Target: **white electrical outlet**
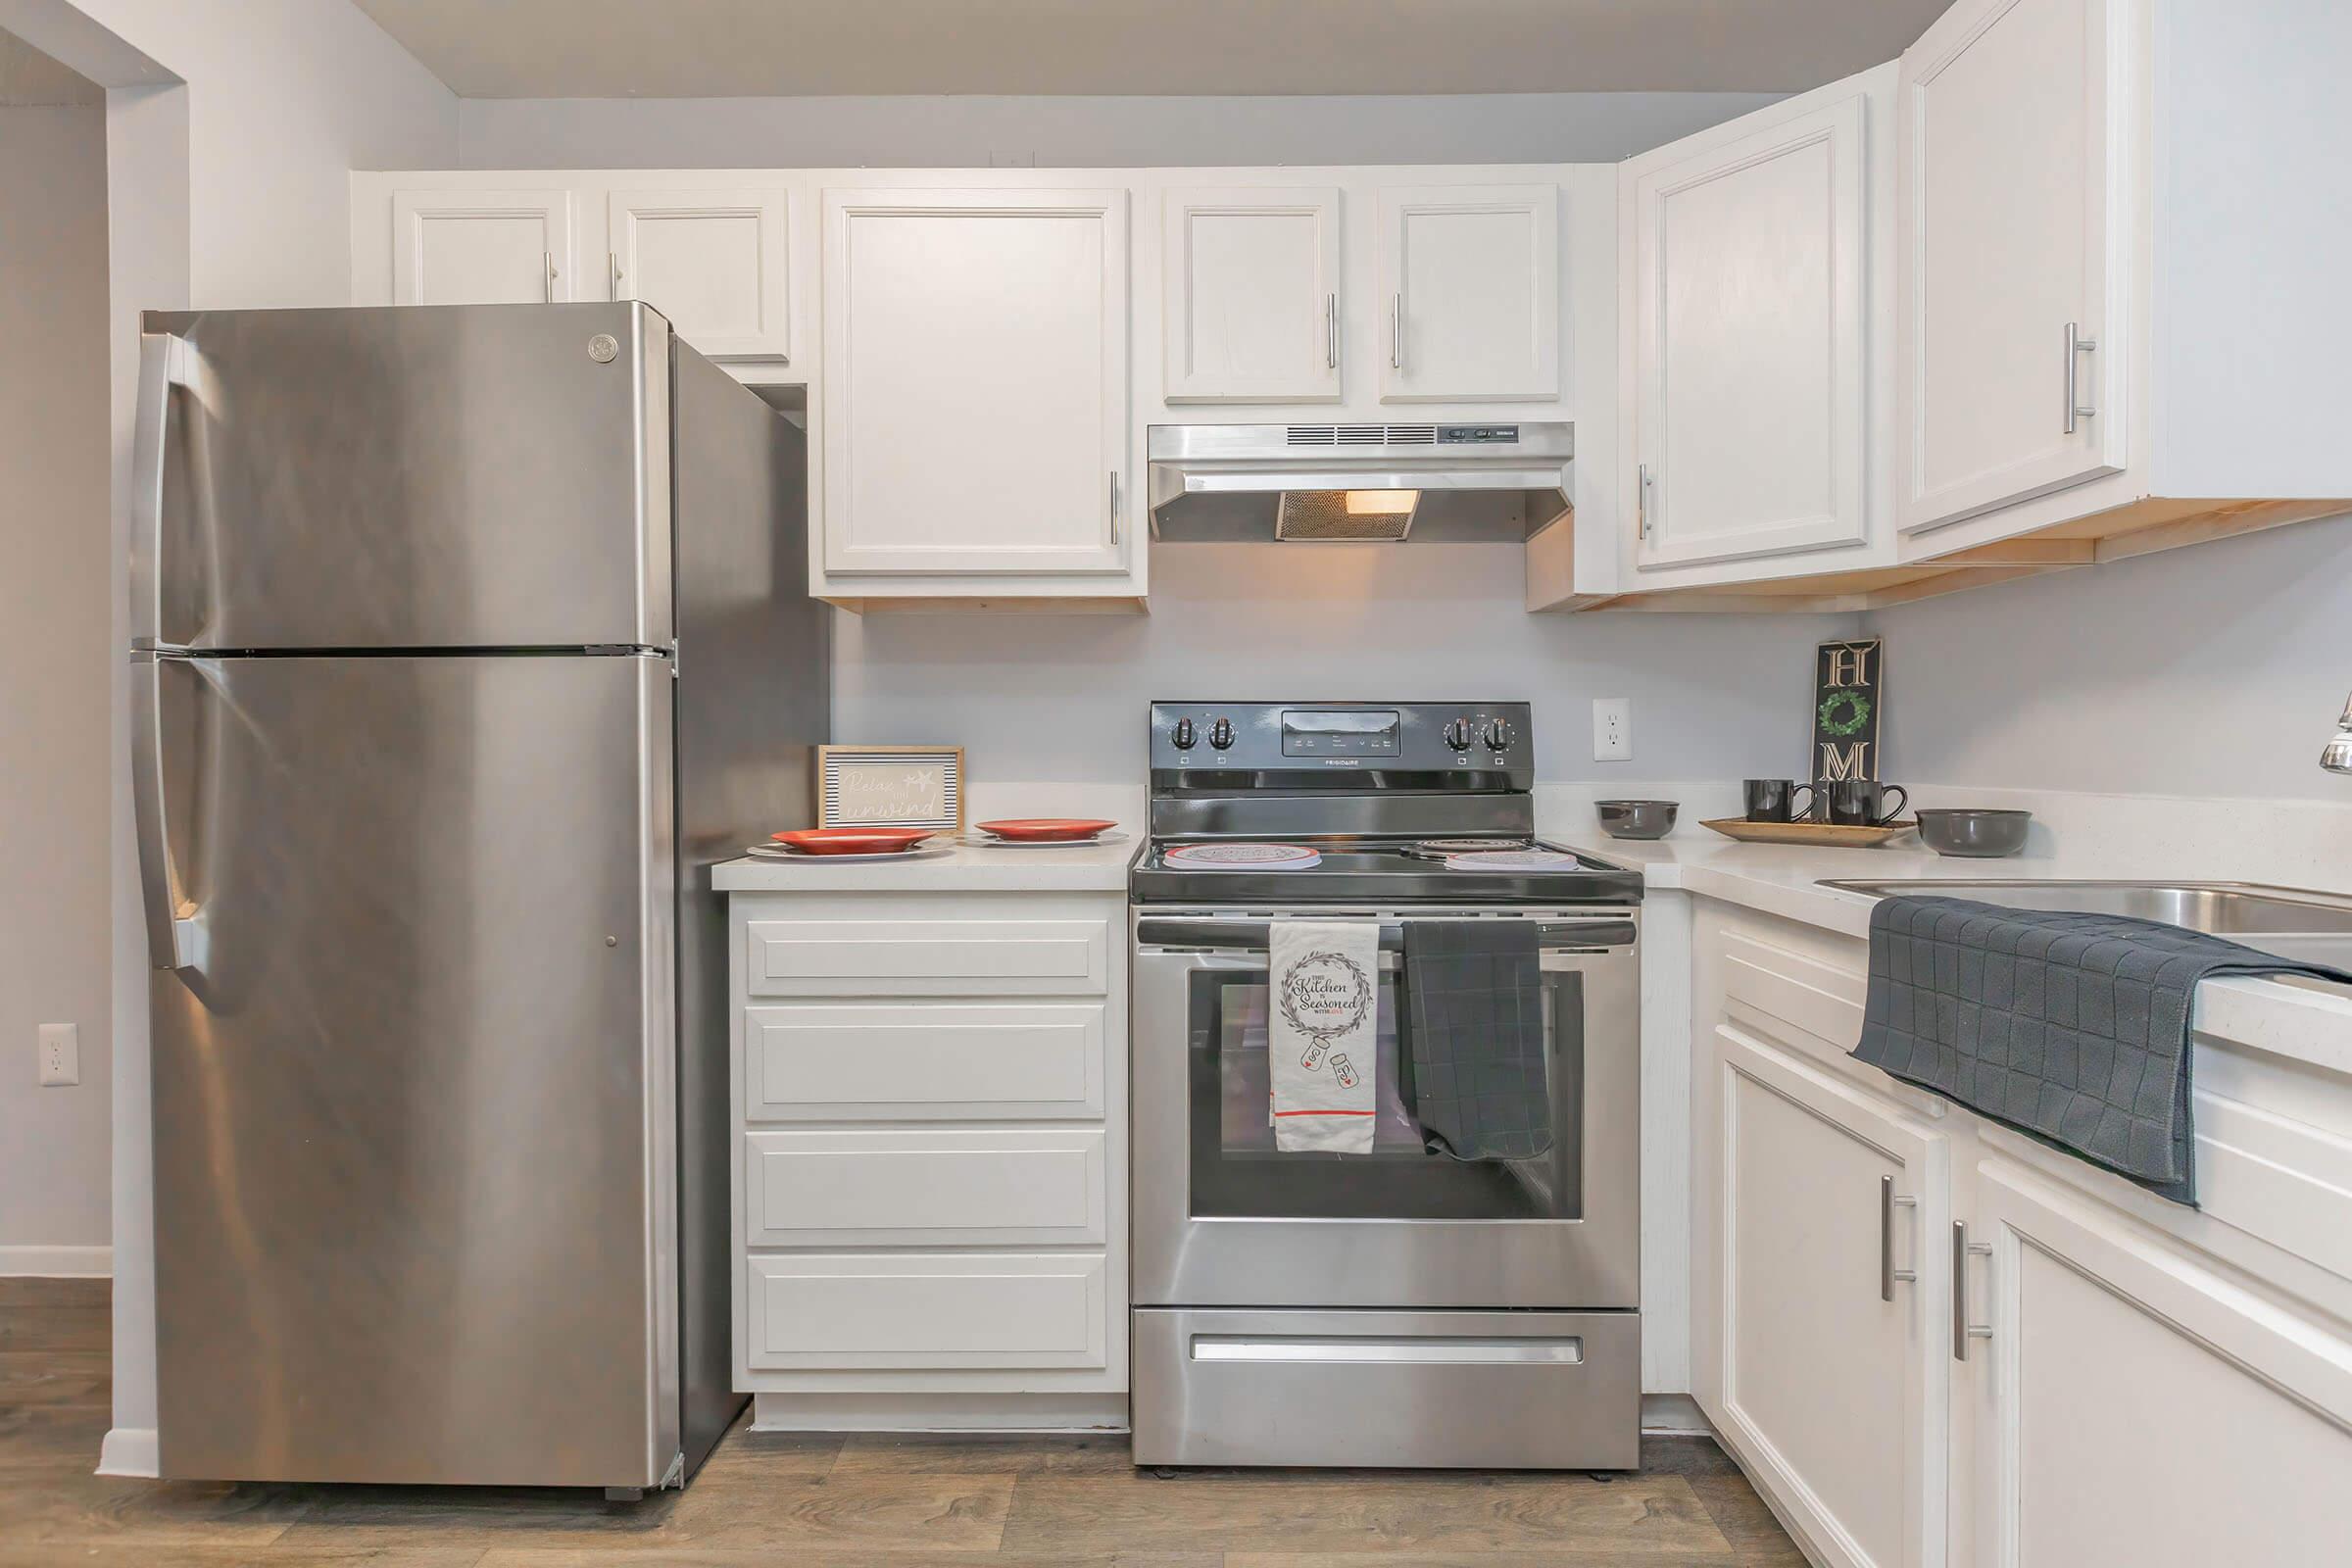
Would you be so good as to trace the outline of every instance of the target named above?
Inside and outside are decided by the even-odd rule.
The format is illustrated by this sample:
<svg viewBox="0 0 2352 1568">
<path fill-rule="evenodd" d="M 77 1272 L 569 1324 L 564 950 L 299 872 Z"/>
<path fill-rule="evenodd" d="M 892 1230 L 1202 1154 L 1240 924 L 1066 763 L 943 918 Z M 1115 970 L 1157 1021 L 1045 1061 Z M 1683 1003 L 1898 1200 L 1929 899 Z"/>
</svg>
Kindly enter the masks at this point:
<svg viewBox="0 0 2352 1568">
<path fill-rule="evenodd" d="M 75 1086 L 79 1082 L 78 1063 L 77 1026 L 72 1023 L 41 1024 L 38 1031 L 39 1086 Z"/>
<path fill-rule="evenodd" d="M 1629 760 L 1633 755 L 1631 727 L 1631 699 L 1621 697 L 1596 699 L 1592 703 L 1593 756 L 1594 760 Z"/>
</svg>

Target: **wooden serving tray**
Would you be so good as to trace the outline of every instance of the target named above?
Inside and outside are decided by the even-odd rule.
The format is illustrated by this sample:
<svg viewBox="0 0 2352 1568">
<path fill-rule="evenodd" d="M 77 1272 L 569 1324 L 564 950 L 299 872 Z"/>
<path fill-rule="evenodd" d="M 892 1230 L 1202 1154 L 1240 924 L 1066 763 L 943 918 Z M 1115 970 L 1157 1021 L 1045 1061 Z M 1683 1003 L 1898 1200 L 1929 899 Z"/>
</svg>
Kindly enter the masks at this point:
<svg viewBox="0 0 2352 1568">
<path fill-rule="evenodd" d="M 1916 828 L 1915 819 L 1899 819 L 1879 825 L 1841 824 L 1805 821 L 1784 822 L 1758 822 L 1742 818 L 1707 819 L 1701 824 L 1734 840 L 1744 842 L 1804 845 L 1819 847 L 1877 847 Z"/>
</svg>

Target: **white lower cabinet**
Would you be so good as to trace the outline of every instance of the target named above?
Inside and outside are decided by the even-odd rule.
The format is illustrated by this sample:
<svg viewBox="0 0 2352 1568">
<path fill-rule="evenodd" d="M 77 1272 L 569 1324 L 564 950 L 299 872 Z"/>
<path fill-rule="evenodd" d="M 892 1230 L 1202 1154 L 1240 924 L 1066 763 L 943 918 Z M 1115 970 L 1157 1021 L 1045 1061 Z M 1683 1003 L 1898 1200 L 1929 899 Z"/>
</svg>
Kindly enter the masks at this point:
<svg viewBox="0 0 2352 1568">
<path fill-rule="evenodd" d="M 1693 1272 L 1693 1393 L 1734 1454 L 1815 1562 L 1845 1568 L 2203 1568 L 2337 1562 L 2352 1532 L 2352 1271 L 2336 1239 L 2352 1228 L 2352 1082 L 2244 1054 L 2216 1054 L 2198 1071 L 2198 1160 L 2204 1208 L 2188 1210 L 1852 1061 L 1866 993 L 1864 943 L 1702 902 L 1695 917 Z"/>
<path fill-rule="evenodd" d="M 749 1392 L 953 1399 L 979 1394 L 1097 1396 L 1127 1388 L 1125 963 L 1111 960 L 1111 933 L 1124 925 L 1124 893 L 737 893 L 730 900 L 733 1003 L 734 1208 L 738 1241 L 737 1388 Z"/>
<path fill-rule="evenodd" d="M 1982 1568 L 2195 1568 L 2341 1562 L 2352 1541 L 2352 1343 L 2334 1326 L 2278 1302 L 2122 1214 L 2043 1181 L 2024 1166 L 1990 1154 L 1976 1171 L 1967 1239 L 1991 1250 L 1969 1256 L 1969 1316 L 1990 1336 L 1968 1341 L 1968 1398 L 1974 1425 L 1974 1561 Z"/>
<path fill-rule="evenodd" d="M 1721 1080 L 1721 1392 L 1718 1417 L 1786 1504 L 1805 1511 L 1816 1547 L 1840 1568 L 1910 1568 L 1941 1560 L 1944 1363 L 1934 1334 L 1936 1282 L 1930 1226 L 1941 1217 L 1946 1181 L 1944 1141 L 1877 1099 L 1734 1025 L 1717 1028 Z"/>
</svg>

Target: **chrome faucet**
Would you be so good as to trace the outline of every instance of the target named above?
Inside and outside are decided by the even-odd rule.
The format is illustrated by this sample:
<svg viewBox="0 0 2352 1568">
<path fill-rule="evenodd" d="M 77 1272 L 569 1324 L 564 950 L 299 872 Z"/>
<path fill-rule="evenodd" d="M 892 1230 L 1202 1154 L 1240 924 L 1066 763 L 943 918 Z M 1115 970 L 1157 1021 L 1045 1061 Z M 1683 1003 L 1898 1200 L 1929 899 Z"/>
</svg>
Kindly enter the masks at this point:
<svg viewBox="0 0 2352 1568">
<path fill-rule="evenodd" d="M 2321 754 L 2320 764 L 2323 768 L 2337 773 L 2352 774 L 2352 699 L 2348 699 L 2344 712 L 2339 719 L 2336 733 L 2328 741 Z"/>
</svg>

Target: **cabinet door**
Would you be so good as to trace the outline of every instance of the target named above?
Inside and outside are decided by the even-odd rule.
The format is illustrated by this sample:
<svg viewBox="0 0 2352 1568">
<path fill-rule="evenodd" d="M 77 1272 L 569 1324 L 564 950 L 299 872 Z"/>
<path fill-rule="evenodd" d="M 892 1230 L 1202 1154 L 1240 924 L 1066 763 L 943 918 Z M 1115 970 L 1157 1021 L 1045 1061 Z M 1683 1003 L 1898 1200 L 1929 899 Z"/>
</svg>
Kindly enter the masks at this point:
<svg viewBox="0 0 2352 1568">
<path fill-rule="evenodd" d="M 1898 515 L 1904 531 L 1919 531 L 2121 469 L 2125 461 L 2123 279 L 2129 235 L 2120 115 L 2128 0 L 1959 0 L 1904 57 L 1898 99 L 1902 207 L 1898 243 Z"/>
<path fill-rule="evenodd" d="M 706 356 L 716 360 L 789 362 L 788 191 L 773 189 L 728 190 L 614 190 L 609 197 L 608 236 L 611 297 L 644 300 L 665 316 L 682 338 Z"/>
<path fill-rule="evenodd" d="M 1722 1061 L 1722 1407 L 1735 1439 L 1831 1562 L 1845 1568 L 1914 1568 L 1942 1560 L 1946 1366 L 1937 1337 L 1941 1254 L 1928 1243 L 1947 1207 L 1944 1139 L 1918 1128 L 1887 1103 L 1808 1065 L 1739 1027 L 1718 1026 Z"/>
<path fill-rule="evenodd" d="M 1293 402 L 1336 400 L 1340 396 L 1339 191 L 1330 187 L 1270 188 L 1172 189 L 1165 194 L 1163 295 L 1165 399 L 1170 402 Z"/>
<path fill-rule="evenodd" d="M 1638 564 L 1651 567 L 1852 546 L 1865 541 L 1865 100 L 1858 94 L 1795 116 L 1749 116 L 1769 122 L 1744 134 L 1710 132 L 1629 165 L 1631 225 L 1625 240 L 1626 308 L 1633 316 Z"/>
<path fill-rule="evenodd" d="M 1968 1243 L 1990 1244 L 1990 1256 L 1969 1256 L 1969 1315 L 1992 1333 L 1968 1345 L 1976 1435 L 1976 1560 L 1981 1568 L 2209 1568 L 2215 1564 L 2311 1564 L 2343 1560 L 2352 1520 L 2352 1345 L 2335 1329 L 2247 1290 L 2158 1234 L 1993 1154 L 1979 1166 Z"/>
<path fill-rule="evenodd" d="M 1024 573 L 1119 571 L 1125 563 L 1131 487 L 1125 483 L 1127 279 L 1124 190 L 828 191 L 825 198 L 824 415 L 826 566 L 836 572 Z"/>
<path fill-rule="evenodd" d="M 1557 190 L 1551 185 L 1390 188 L 1379 193 L 1380 277 L 1384 325 L 1381 393 L 1383 402 L 1542 400 L 1559 396 L 1559 293 Z"/>
<path fill-rule="evenodd" d="M 552 303 L 602 297 L 603 290 L 581 291 L 574 263 L 575 193 L 564 189 L 502 190 L 437 189 L 395 191 L 393 199 L 394 303 L 408 305 Z"/>
</svg>

